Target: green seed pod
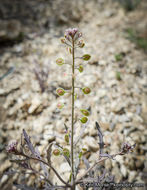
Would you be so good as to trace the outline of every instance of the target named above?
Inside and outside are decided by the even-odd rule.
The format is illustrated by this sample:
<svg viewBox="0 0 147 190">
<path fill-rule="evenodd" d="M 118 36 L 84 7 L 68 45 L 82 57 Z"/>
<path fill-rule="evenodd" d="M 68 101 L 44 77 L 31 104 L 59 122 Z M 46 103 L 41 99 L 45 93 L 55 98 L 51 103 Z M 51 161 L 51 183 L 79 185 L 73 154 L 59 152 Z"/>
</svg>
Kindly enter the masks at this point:
<svg viewBox="0 0 147 190">
<path fill-rule="evenodd" d="M 60 150 L 59 149 L 55 149 L 54 151 L 53 149 L 53 153 L 55 156 L 59 156 L 60 154 Z"/>
<path fill-rule="evenodd" d="M 89 116 L 89 111 L 85 109 L 82 109 L 80 110 L 84 116 Z"/>
<path fill-rule="evenodd" d="M 65 90 L 62 88 L 58 88 L 56 91 L 56 92 L 59 96 L 63 96 L 65 94 Z"/>
<path fill-rule="evenodd" d="M 57 105 L 58 109 L 62 109 L 64 106 L 64 104 L 62 103 L 58 103 Z"/>
<path fill-rule="evenodd" d="M 60 66 L 61 66 L 65 63 L 63 59 L 62 58 L 58 58 L 56 61 L 56 64 Z"/>
<path fill-rule="evenodd" d="M 91 91 L 92 90 L 88 87 L 84 87 L 82 90 L 84 94 L 89 94 Z"/>
<path fill-rule="evenodd" d="M 80 119 L 81 123 L 85 123 L 89 120 L 88 119 L 87 117 L 83 117 Z"/>
<path fill-rule="evenodd" d="M 68 158 L 70 155 L 70 153 L 68 149 L 66 148 L 64 148 L 63 151 L 63 155 L 67 156 Z"/>
<path fill-rule="evenodd" d="M 65 134 L 64 139 L 66 143 L 69 143 L 69 134 L 67 134 L 69 133 Z"/>
<path fill-rule="evenodd" d="M 86 148 L 82 148 L 83 153 L 84 152 L 87 152 L 87 149 Z"/>
<path fill-rule="evenodd" d="M 79 154 L 79 158 L 81 158 L 83 154 L 81 151 Z"/>
<path fill-rule="evenodd" d="M 84 69 L 82 65 L 80 65 L 78 69 L 80 73 L 83 72 Z"/>
<path fill-rule="evenodd" d="M 77 94 L 75 94 L 74 99 L 77 100 Z"/>
<path fill-rule="evenodd" d="M 87 61 L 92 57 L 88 54 L 86 54 L 82 56 L 83 60 Z"/>
</svg>

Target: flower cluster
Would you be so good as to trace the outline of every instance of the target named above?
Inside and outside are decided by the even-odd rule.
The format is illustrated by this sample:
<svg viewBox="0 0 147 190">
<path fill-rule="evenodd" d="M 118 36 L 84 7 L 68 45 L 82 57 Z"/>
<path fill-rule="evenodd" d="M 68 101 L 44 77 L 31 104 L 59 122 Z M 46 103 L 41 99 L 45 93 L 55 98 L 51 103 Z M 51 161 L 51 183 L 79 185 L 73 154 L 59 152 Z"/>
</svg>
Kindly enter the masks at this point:
<svg viewBox="0 0 147 190">
<path fill-rule="evenodd" d="M 135 143 L 134 145 L 130 145 L 130 143 L 126 142 L 124 143 L 123 144 L 121 149 L 121 153 L 124 154 L 131 152 L 132 152 L 135 147 Z"/>
<path fill-rule="evenodd" d="M 82 48 L 86 45 L 85 44 L 83 40 L 81 39 L 82 35 L 81 31 L 80 33 L 79 30 L 76 28 L 70 28 L 66 30 L 65 33 L 64 38 L 61 38 L 61 43 L 68 45 L 70 47 L 71 47 L 73 42 L 76 43 L 74 44 L 78 46 L 76 47 Z M 70 53 L 71 52 L 71 48 L 69 48 Z"/>
<path fill-rule="evenodd" d="M 77 38 L 77 39 L 81 37 L 82 35 L 81 31 L 80 33 L 79 30 L 76 28 L 70 28 L 66 30 L 65 33 L 65 38 L 68 40 L 70 40 L 70 38 L 75 39 L 73 38 Z"/>
<path fill-rule="evenodd" d="M 7 152 L 10 153 L 17 153 L 18 152 L 17 149 L 18 142 L 16 141 L 12 141 L 14 142 L 9 143 L 6 149 Z"/>
</svg>

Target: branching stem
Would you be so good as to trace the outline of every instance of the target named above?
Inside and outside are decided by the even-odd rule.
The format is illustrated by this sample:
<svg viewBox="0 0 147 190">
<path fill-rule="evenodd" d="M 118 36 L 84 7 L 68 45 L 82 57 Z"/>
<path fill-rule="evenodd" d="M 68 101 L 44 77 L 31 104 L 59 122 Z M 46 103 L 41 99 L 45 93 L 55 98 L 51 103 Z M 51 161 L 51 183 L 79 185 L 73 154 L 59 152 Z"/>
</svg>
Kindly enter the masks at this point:
<svg viewBox="0 0 147 190">
<path fill-rule="evenodd" d="M 99 159 L 87 170 L 86 171 L 83 175 L 79 177 L 79 179 L 77 179 L 75 183 L 78 184 L 81 182 L 79 181 L 83 179 L 81 178 L 84 178 L 95 166 L 101 162 L 102 162 L 108 159 L 110 157 L 107 157 Z M 117 156 L 118 155 L 122 155 L 122 153 L 121 152 L 111 155 L 112 157 L 113 158 Z"/>
<path fill-rule="evenodd" d="M 26 157 L 26 158 L 34 160 L 39 161 L 46 165 L 50 168 L 52 169 L 55 174 L 63 184 L 64 184 L 68 187 L 70 187 L 70 185 L 65 182 L 58 173 L 53 167 L 43 160 L 38 158 L 29 156 L 23 153 L 22 152 L 22 156 Z"/>
</svg>

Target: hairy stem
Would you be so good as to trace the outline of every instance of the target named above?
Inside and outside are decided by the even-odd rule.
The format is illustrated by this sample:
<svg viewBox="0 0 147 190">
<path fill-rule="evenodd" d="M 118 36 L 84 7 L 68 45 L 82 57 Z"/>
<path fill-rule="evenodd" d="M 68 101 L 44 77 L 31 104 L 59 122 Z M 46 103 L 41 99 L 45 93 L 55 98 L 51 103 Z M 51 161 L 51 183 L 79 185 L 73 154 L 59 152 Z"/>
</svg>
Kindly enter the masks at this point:
<svg viewBox="0 0 147 190">
<path fill-rule="evenodd" d="M 75 57 L 74 52 L 75 54 L 74 49 L 74 39 L 72 39 L 72 116 L 71 120 L 72 118 L 71 125 L 71 167 L 72 177 L 71 181 L 72 183 L 71 185 L 75 184 L 74 183 L 74 152 L 73 148 L 74 149 L 73 144 L 74 142 L 73 143 L 74 133 L 74 95 L 75 85 L 74 87 L 75 83 L 74 85 L 75 81 L 75 77 L 74 75 L 75 67 L 74 69 L 75 61 Z"/>
</svg>

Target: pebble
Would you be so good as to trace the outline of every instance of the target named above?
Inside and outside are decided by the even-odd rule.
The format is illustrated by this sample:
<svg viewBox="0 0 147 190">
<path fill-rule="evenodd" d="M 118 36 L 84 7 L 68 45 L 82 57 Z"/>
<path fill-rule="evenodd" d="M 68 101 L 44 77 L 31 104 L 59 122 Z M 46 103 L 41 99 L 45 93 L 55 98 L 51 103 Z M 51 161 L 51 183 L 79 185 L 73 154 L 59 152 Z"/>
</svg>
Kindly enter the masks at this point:
<svg viewBox="0 0 147 190">
<path fill-rule="evenodd" d="M 86 146 L 91 150 L 95 152 L 96 151 L 99 149 L 98 142 L 95 140 L 96 139 L 90 136 L 86 136 L 83 140 L 83 144 Z"/>
</svg>

